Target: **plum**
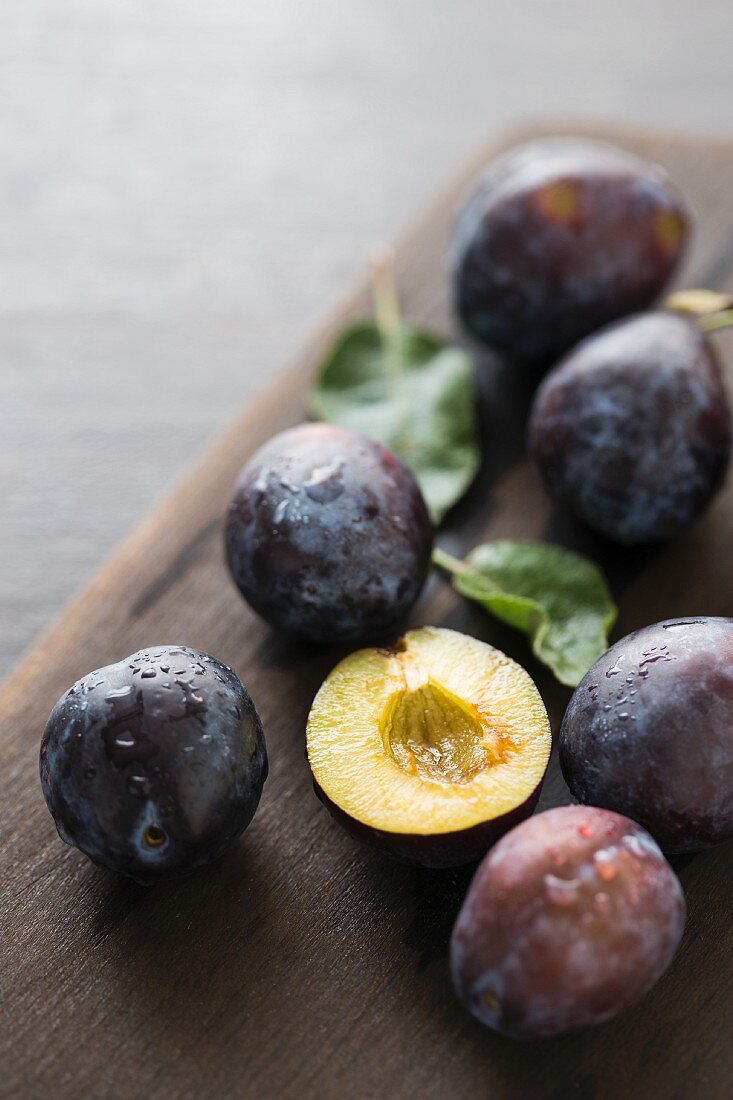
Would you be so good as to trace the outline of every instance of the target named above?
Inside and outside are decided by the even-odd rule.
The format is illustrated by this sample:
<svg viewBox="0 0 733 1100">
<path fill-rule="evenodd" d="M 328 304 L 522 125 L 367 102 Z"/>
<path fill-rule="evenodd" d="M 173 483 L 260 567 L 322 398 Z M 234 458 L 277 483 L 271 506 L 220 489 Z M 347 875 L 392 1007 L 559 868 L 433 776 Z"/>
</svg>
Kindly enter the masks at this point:
<svg viewBox="0 0 733 1100">
<path fill-rule="evenodd" d="M 619 321 L 585 340 L 548 374 L 535 397 L 528 428 L 528 450 L 551 495 L 597 532 L 623 545 L 646 544 L 670 538 L 693 520 L 709 502 L 724 478 L 731 450 L 731 413 L 718 362 L 711 346 L 689 320 L 670 313 L 652 312 Z"/>
<path fill-rule="evenodd" d="M 242 471 L 228 513 L 225 530 L 226 556 L 233 579 L 254 610 L 275 627 L 317 642 L 341 642 L 380 636 L 401 622 L 417 599 L 429 569 L 433 538 L 432 526 L 420 489 L 404 463 L 388 448 L 352 430 L 328 423 L 301 424 L 276 436 L 260 449 Z"/>
<path fill-rule="evenodd" d="M 611 145 L 579 138 L 557 138 L 531 142 L 508 152 L 491 164 L 458 219 L 453 250 L 453 283 L 456 310 L 466 328 L 485 344 L 517 361 L 545 367 L 582 338 L 608 322 L 650 306 L 668 282 L 685 248 L 689 219 L 681 199 L 672 188 L 663 170 Z"/>
<path fill-rule="evenodd" d="M 548 717 L 537 688 L 524 670 L 504 654 L 478 640 L 447 629 L 426 627 L 413 630 L 388 649 L 365 649 L 352 654 L 338 664 L 318 691 L 307 724 L 307 750 L 316 792 L 338 822 L 359 839 L 400 860 L 429 867 L 446 867 L 476 861 L 507 830 L 530 814 L 536 805 L 550 754 L 551 736 Z"/>
<path fill-rule="evenodd" d="M 263 730 L 254 703 L 234 672 L 209 655 L 184 646 L 161 646 L 143 650 L 81 678 L 57 701 L 46 726 L 40 750 L 40 775 L 43 793 L 62 840 L 77 847 L 96 863 L 145 883 L 189 872 L 217 857 L 246 829 L 258 805 L 268 766 Z"/>
<path fill-rule="evenodd" d="M 733 838 L 733 618 L 700 617 L 665 620 L 634 632 L 613 645 L 585 676 L 573 695 L 562 724 L 559 741 L 561 769 L 573 795 L 582 802 L 605 807 L 627 815 L 640 822 L 668 853 L 690 852 Z"/>
<path fill-rule="evenodd" d="M 668 966 L 681 939 L 685 918 L 685 902 L 679 881 L 652 838 L 634 822 L 617 814 L 591 807 L 563 806 L 538 814 L 514 828 L 488 854 L 476 872 L 452 933 L 450 957 L 453 981 L 459 997 L 474 1016 L 494 1030 L 513 1037 L 543 1037 L 598 1024 L 629 1008 L 656 982 Z"/>
</svg>

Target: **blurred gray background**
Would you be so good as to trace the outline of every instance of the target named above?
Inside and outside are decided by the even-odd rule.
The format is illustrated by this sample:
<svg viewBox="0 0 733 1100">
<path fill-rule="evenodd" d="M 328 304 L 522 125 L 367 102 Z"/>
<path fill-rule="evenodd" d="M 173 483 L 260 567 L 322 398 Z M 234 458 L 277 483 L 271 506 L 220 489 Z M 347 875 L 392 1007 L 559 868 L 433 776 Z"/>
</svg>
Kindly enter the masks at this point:
<svg viewBox="0 0 733 1100">
<path fill-rule="evenodd" d="M 496 0 L 1 0 L 0 22 L 0 674 L 5 672 L 128 530 L 180 475 L 215 430 L 276 372 L 303 332 L 319 318 L 360 271 L 372 243 L 395 232 L 468 155 L 513 121 L 563 116 L 731 135 L 733 6 L 725 0 L 515 0 L 510 4 Z"/>
</svg>

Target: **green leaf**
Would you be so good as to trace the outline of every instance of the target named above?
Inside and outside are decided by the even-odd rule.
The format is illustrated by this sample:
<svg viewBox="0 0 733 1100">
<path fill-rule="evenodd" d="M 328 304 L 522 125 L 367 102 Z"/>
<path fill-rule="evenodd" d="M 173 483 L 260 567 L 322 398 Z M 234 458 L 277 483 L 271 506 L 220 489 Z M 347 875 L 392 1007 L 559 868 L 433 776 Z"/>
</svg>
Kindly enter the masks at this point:
<svg viewBox="0 0 733 1100">
<path fill-rule="evenodd" d="M 617 612 L 602 572 L 586 558 L 554 545 L 525 541 L 497 541 L 477 547 L 462 563 L 439 549 L 434 552 L 434 563 L 452 574 L 453 584 L 459 593 L 476 601 L 500 620 L 525 632 L 538 659 L 550 668 L 561 683 L 574 687 L 608 647 L 608 633 L 615 621 Z"/>
<path fill-rule="evenodd" d="M 375 277 L 376 323 L 358 323 L 340 335 L 323 362 L 310 395 L 309 408 L 314 416 L 358 430 L 389 446 L 404 460 L 418 481 L 434 522 L 438 522 L 451 506 L 464 494 L 479 468 L 480 454 L 477 438 L 472 362 L 468 354 L 431 334 L 409 327 L 400 318 L 390 272 L 381 274 L 381 284 Z"/>
</svg>

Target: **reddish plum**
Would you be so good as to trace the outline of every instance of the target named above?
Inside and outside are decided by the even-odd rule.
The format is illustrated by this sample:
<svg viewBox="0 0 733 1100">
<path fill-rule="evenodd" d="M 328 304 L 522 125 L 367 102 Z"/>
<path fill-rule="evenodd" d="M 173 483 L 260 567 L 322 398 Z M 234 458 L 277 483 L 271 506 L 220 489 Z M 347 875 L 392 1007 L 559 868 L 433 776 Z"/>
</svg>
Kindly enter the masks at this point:
<svg viewBox="0 0 733 1100">
<path fill-rule="evenodd" d="M 603 1022 L 631 1006 L 657 981 L 672 959 L 684 928 L 685 904 L 679 881 L 652 838 L 634 822 L 614 813 L 589 807 L 565 806 L 536 815 L 514 828 L 492 849 L 478 868 L 454 928 L 451 943 L 451 974 L 460 999 L 481 1022 L 504 1034 L 520 1037 L 549 1036 Z"/>
</svg>

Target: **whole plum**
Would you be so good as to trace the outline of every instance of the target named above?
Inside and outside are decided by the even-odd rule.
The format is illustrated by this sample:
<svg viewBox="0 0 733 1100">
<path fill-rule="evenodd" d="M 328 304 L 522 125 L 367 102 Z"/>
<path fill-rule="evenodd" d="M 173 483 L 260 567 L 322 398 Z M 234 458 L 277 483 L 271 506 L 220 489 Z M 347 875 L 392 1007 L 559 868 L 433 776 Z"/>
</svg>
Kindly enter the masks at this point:
<svg viewBox="0 0 733 1100">
<path fill-rule="evenodd" d="M 585 340 L 548 374 L 535 397 L 528 430 L 528 450 L 551 495 L 598 532 L 619 543 L 631 546 L 670 538 L 688 524 L 704 509 L 724 479 L 731 449 L 731 413 L 717 360 L 711 346 L 691 322 L 671 313 L 653 312 L 619 321 Z"/>
<path fill-rule="evenodd" d="M 451 943 L 451 968 L 456 991 L 466 1006 L 481 1022 L 502 1033 L 518 1037 L 545 1037 L 600 1023 L 630 1007 L 659 979 L 674 955 L 684 929 L 685 905 L 679 881 L 652 838 L 630 819 L 593 807 L 567 806 L 546 811 L 523 822 L 501 839 L 480 864 L 454 927 Z"/>
<path fill-rule="evenodd" d="M 634 818 L 645 827 L 667 853 L 690 852 L 733 838 L 733 619 L 701 617 L 663 621 L 634 632 L 611 647 L 586 675 L 574 693 L 564 719 L 559 739 L 561 768 L 572 794 L 582 802 L 606 807 Z"/>
<path fill-rule="evenodd" d="M 227 559 L 233 579 L 254 610 L 275 627 L 320 642 L 341 642 L 377 636 L 399 624 L 417 599 L 428 572 L 434 534 L 420 489 L 406 465 L 388 448 L 352 430 L 327 423 L 304 424 L 277 435 L 261 448 L 242 471 L 228 512 L 225 533 Z"/>
<path fill-rule="evenodd" d="M 688 217 L 680 196 L 673 190 L 664 171 L 615 146 L 585 139 L 559 138 L 531 142 L 508 152 L 491 164 L 457 220 L 453 252 L 453 274 L 455 307 L 466 328 L 482 342 L 518 361 L 545 367 L 579 340 L 606 323 L 652 305 L 669 280 L 683 252 L 688 234 Z"/>
<path fill-rule="evenodd" d="M 234 672 L 211 656 L 183 646 L 163 646 L 143 650 L 81 678 L 57 701 L 46 726 L 40 752 L 40 777 L 45 798 L 62 840 L 79 848 L 96 863 L 145 883 L 195 870 L 221 854 L 248 825 L 257 808 L 268 767 L 263 729 L 252 700 Z"/>
</svg>

